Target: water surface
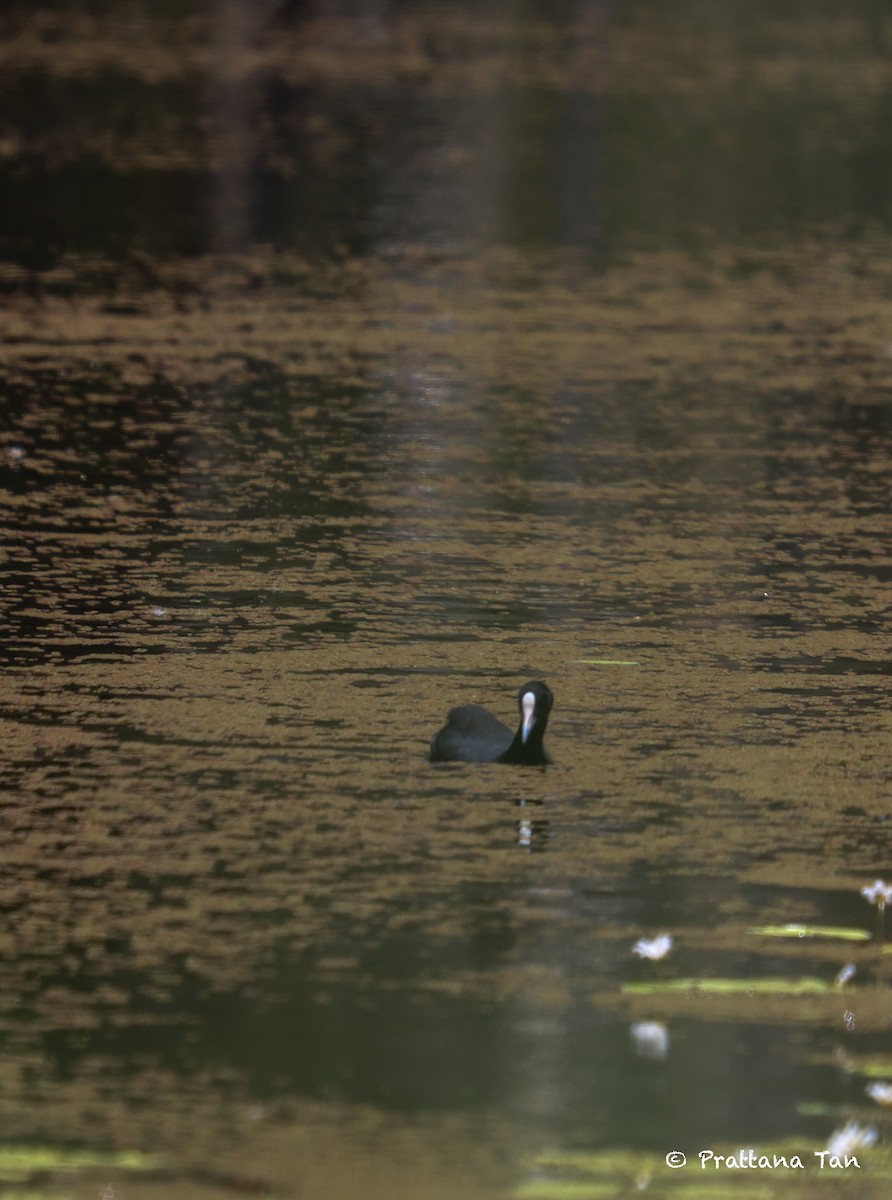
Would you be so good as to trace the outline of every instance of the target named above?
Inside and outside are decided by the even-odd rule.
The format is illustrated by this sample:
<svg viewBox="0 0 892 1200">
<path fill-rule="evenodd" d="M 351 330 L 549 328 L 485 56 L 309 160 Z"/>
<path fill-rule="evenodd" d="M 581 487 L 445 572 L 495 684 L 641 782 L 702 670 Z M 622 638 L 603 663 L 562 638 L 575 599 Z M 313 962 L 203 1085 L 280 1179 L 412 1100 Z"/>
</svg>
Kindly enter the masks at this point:
<svg viewBox="0 0 892 1200">
<path fill-rule="evenodd" d="M 841 17 L 753 10 L 742 29 L 734 5 L 679 5 L 584 6 L 576 22 L 514 13 L 457 18 L 423 7 L 351 19 L 283 10 L 272 32 L 235 6 L 215 39 L 201 18 L 16 13 L 6 21 L 9 179 L 2 246 L 2 750 L 5 933 L 0 943 L 3 1144 L 93 1153 L 77 1170 L 77 1195 L 305 1195 L 554 1197 L 597 1188 L 573 1154 L 595 1155 L 616 1194 L 645 1184 L 654 1196 L 696 1189 L 700 1174 L 669 1171 L 666 1152 L 783 1143 L 809 1159 L 847 1119 L 880 1126 L 866 1084 L 892 1074 L 882 928 L 858 888 L 890 871 L 888 788 L 890 345 L 885 20 L 867 3 Z M 546 771 L 428 764 L 427 741 L 454 703 L 481 702 L 511 722 L 519 684 L 544 677 L 556 694 Z M 851 960 L 859 971 L 845 991 L 726 996 L 622 990 L 677 979 L 832 979 Z M 771 939 L 755 930 L 791 921 L 867 931 L 873 940 Z M 762 1195 L 837 1194 L 825 1176 L 757 1176 Z M 858 1195 L 887 1194 L 883 1147 L 864 1152 Z M 639 961 L 633 943 L 667 931 L 676 945 L 666 962 Z M 24 1171 L 41 1196 L 72 1193 L 57 1156 L 48 1178 Z"/>
</svg>

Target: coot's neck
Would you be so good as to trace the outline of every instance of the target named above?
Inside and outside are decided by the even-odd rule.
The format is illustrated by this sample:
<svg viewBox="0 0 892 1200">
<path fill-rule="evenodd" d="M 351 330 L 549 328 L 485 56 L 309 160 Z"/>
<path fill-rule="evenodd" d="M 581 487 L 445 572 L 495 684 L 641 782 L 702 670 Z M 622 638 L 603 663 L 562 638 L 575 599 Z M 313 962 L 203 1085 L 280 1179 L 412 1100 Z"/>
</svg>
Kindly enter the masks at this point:
<svg viewBox="0 0 892 1200">
<path fill-rule="evenodd" d="M 541 765 L 548 761 L 543 747 L 544 729 L 542 721 L 534 723 L 525 742 L 523 738 L 523 721 L 516 733 L 512 743 L 500 758 L 500 762 L 520 764 Z"/>
</svg>

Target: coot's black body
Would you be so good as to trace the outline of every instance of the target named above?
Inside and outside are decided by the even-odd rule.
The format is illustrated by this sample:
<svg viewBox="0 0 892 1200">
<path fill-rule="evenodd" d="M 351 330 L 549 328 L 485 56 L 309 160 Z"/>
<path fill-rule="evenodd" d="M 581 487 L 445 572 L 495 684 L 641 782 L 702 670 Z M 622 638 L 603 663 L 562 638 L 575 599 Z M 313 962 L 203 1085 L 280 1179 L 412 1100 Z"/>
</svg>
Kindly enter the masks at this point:
<svg viewBox="0 0 892 1200">
<path fill-rule="evenodd" d="M 432 738 L 429 759 L 436 761 L 492 762 L 533 765 L 543 765 L 550 761 L 543 745 L 543 739 L 553 699 L 550 689 L 543 682 L 529 682 L 521 688 L 517 698 L 522 718 L 516 734 L 484 708 L 477 705 L 465 705 L 454 708 L 449 712 L 446 725 Z"/>
</svg>

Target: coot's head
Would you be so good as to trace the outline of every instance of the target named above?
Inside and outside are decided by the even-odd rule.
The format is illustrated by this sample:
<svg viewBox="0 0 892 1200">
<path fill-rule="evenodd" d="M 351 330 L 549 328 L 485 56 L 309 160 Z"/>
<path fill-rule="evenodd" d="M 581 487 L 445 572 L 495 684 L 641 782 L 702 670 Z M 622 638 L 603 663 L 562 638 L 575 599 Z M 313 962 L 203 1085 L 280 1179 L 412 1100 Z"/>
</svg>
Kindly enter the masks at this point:
<svg viewBox="0 0 892 1200">
<path fill-rule="evenodd" d="M 520 733 L 523 744 L 527 744 L 535 729 L 537 736 L 537 740 L 541 741 L 553 703 L 553 695 L 547 685 L 539 680 L 525 684 L 520 690 L 518 700 L 522 720 Z"/>
</svg>

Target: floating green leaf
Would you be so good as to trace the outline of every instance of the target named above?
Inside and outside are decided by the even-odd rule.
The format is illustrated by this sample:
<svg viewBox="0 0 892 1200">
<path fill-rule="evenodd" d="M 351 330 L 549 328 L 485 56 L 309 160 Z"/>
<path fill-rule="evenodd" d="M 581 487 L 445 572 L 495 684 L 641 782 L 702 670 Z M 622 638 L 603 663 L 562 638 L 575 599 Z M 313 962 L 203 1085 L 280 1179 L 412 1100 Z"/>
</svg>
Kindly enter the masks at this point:
<svg viewBox="0 0 892 1200">
<path fill-rule="evenodd" d="M 602 1176 L 608 1175 L 615 1176 L 619 1173 L 629 1173 L 640 1169 L 642 1161 L 648 1161 L 654 1156 L 640 1152 L 620 1147 L 610 1147 L 600 1150 L 583 1151 L 566 1149 L 551 1149 L 542 1151 L 536 1156 L 535 1165 L 538 1169 L 555 1169 Z"/>
<path fill-rule="evenodd" d="M 128 1151 L 117 1153 L 94 1150 L 68 1150 L 50 1146 L 13 1146 L 0 1147 L 0 1179 L 5 1180 L 15 1179 L 22 1180 L 39 1173 L 70 1173 L 94 1167 L 113 1168 L 133 1172 L 145 1171 L 157 1169 L 159 1162 L 157 1158 L 134 1151 Z"/>
<path fill-rule="evenodd" d="M 693 992 L 709 995 L 793 995 L 828 994 L 834 991 L 832 984 L 820 979 L 811 977 L 775 978 L 741 979 L 730 978 L 682 979 L 659 981 L 626 983 L 622 989 L 623 994 L 644 995 L 675 994 Z"/>
<path fill-rule="evenodd" d="M 873 1079 L 887 1079 L 892 1077 L 892 1062 L 888 1058 L 879 1058 L 873 1061 L 859 1063 L 858 1069 L 860 1074 Z"/>
<path fill-rule="evenodd" d="M 526 1181 L 514 1193 L 516 1200 L 601 1200 L 606 1197 L 610 1200 L 617 1196 L 617 1181 L 611 1182 L 543 1179 Z"/>
<path fill-rule="evenodd" d="M 863 941 L 870 940 L 871 934 L 864 930 L 847 927 L 842 927 L 797 924 L 767 925 L 748 928 L 748 933 L 762 936 L 780 938 L 820 938 L 853 941 Z"/>
<path fill-rule="evenodd" d="M 636 666 L 640 663 L 630 660 L 617 660 L 602 658 L 588 658 L 575 661 L 581 664 L 590 665 L 621 666 Z"/>
<path fill-rule="evenodd" d="M 841 1106 L 817 1102 L 802 1102 L 795 1105 L 795 1110 L 799 1115 L 807 1117 L 818 1117 L 844 1120 L 848 1114 L 848 1110 Z"/>
</svg>

